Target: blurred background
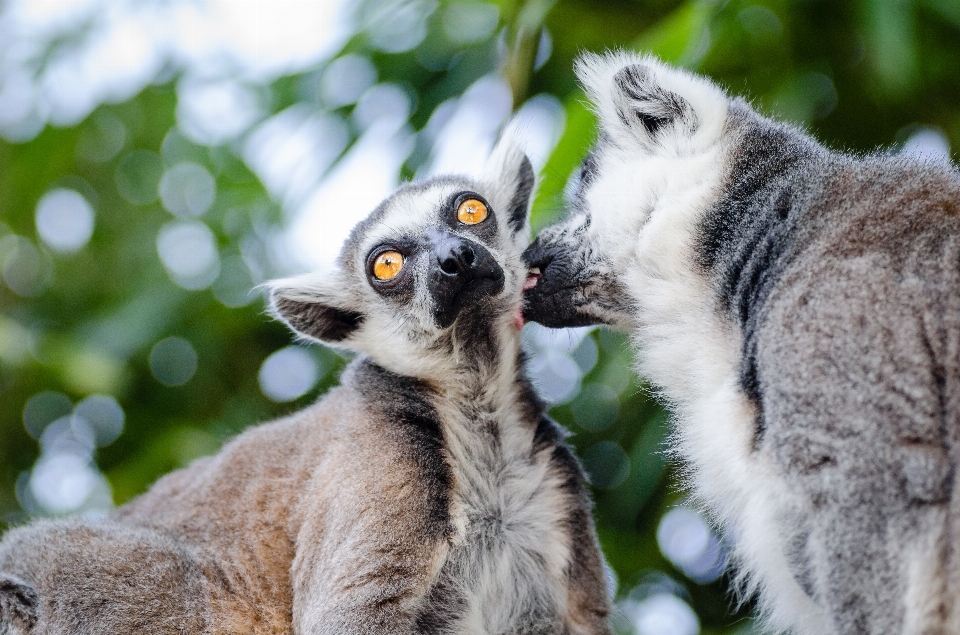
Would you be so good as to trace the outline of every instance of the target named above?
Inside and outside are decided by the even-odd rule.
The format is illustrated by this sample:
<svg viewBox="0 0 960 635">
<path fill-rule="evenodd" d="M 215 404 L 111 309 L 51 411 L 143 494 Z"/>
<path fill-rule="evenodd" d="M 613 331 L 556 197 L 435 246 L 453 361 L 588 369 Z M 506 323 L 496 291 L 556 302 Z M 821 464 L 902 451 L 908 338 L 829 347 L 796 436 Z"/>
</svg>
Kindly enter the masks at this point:
<svg viewBox="0 0 960 635">
<path fill-rule="evenodd" d="M 0 530 L 35 516 L 101 514 L 144 491 L 159 476 L 213 451 L 246 427 L 302 408 L 335 383 L 345 360 L 334 350 L 293 345 L 288 331 L 265 316 L 262 294 L 252 287 L 272 277 L 305 271 L 334 256 L 348 230 L 401 181 L 447 171 L 476 173 L 504 125 L 516 126 L 542 179 L 532 221 L 537 229 L 560 216 L 564 184 L 594 137 L 594 123 L 570 70 L 577 52 L 622 47 L 655 53 L 667 61 L 709 75 L 766 113 L 801 124 L 831 147 L 852 151 L 910 152 L 948 160 L 960 141 L 960 4 L 953 0 L 508 0 L 311 0 L 0 0 Z M 592 479 L 599 534 L 617 586 L 617 630 L 641 635 L 758 634 L 748 605 L 736 609 L 724 573 L 725 547 L 697 511 L 685 505 L 676 470 L 662 455 L 668 418 L 631 371 L 631 355 L 624 337 L 604 330 L 549 331 L 529 324 L 522 335 L 531 356 L 530 372 L 555 417 L 567 427 Z"/>
</svg>

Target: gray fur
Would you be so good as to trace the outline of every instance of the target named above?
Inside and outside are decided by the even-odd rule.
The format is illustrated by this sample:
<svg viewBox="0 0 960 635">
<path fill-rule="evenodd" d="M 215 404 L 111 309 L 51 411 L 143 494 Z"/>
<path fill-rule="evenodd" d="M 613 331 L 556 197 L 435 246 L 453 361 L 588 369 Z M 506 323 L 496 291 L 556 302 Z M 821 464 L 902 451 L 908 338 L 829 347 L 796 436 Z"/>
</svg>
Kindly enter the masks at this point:
<svg viewBox="0 0 960 635">
<path fill-rule="evenodd" d="M 640 350 L 640 366 L 677 413 L 676 452 L 686 460 L 692 492 L 733 541 L 743 592 L 756 593 L 772 628 L 801 633 L 960 633 L 960 576 L 957 471 L 960 449 L 960 174 L 950 165 L 880 154 L 862 157 L 829 151 L 799 129 L 766 119 L 705 80 L 669 68 L 652 59 L 623 54 L 582 60 L 579 71 L 600 113 L 602 133 L 586 164 L 591 174 L 572 190 L 570 219 L 543 232 L 526 255 L 543 276 L 526 297 L 525 315 L 556 327 L 593 320 L 630 329 Z M 622 115 L 627 110 L 650 111 L 651 82 L 665 95 L 677 92 L 704 131 L 677 124 L 667 118 L 675 98 L 653 106 L 659 125 Z M 618 305 L 610 303 L 623 289 L 628 294 Z"/>
<path fill-rule="evenodd" d="M 361 351 L 335 388 L 314 405 L 287 418 L 247 430 L 218 453 L 162 478 L 146 493 L 103 519 L 40 521 L 11 530 L 0 543 L 0 635 L 201 634 L 538 633 L 607 634 L 608 594 L 583 473 L 524 377 L 515 318 L 526 270 L 520 256 L 525 245 L 531 184 L 529 166 L 523 154 L 504 143 L 481 181 L 450 177 L 403 187 L 352 234 L 335 269 L 274 284 L 273 309 L 302 335 Z M 481 277 L 430 291 L 428 281 L 446 252 L 438 252 L 437 231 L 458 245 L 470 243 Z M 368 256 L 396 243 L 407 250 L 405 290 L 369 279 Z M 450 194 L 469 189 L 490 201 L 489 223 L 470 228 L 450 223 Z M 435 308 L 454 307 L 452 325 L 435 324 Z"/>
<path fill-rule="evenodd" d="M 958 499 L 953 493 L 960 429 L 960 405 L 955 402 L 960 386 L 960 218 L 946 211 L 960 202 L 960 178 L 948 168 L 880 158 L 857 160 L 837 158 L 823 174 L 822 192 L 802 210 L 795 255 L 784 267 L 765 301 L 757 303 L 755 342 L 746 353 L 756 352 L 756 392 L 765 429 L 760 443 L 768 447 L 814 509 L 805 556 L 812 565 L 814 599 L 831 613 L 839 632 L 903 633 L 910 566 L 925 560 L 923 575 L 938 585 L 925 599 L 938 605 L 931 623 L 941 632 L 958 616 L 956 576 L 960 569 L 951 552 L 960 535 L 951 518 Z"/>
</svg>

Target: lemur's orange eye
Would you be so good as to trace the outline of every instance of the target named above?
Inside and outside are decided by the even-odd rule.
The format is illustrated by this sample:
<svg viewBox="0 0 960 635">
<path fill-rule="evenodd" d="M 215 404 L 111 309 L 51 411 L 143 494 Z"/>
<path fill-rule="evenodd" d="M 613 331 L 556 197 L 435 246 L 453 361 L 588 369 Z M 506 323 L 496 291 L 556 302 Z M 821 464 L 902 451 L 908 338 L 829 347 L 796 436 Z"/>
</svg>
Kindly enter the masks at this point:
<svg viewBox="0 0 960 635">
<path fill-rule="evenodd" d="M 404 263 L 404 257 L 398 251 L 385 251 L 377 256 L 373 265 L 373 273 L 376 279 L 384 281 L 390 280 L 396 277 L 400 272 Z"/>
<path fill-rule="evenodd" d="M 483 221 L 487 218 L 488 212 L 487 207 L 480 201 L 476 199 L 467 199 L 460 204 L 457 211 L 457 217 L 460 222 L 467 225 L 475 225 Z"/>
</svg>

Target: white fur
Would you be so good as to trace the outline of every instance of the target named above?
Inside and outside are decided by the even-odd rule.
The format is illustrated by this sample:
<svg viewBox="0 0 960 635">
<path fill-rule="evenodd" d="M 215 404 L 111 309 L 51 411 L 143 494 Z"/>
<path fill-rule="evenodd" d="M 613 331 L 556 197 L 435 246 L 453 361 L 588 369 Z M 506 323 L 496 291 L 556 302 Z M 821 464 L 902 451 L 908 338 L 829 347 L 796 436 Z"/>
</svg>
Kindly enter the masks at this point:
<svg viewBox="0 0 960 635">
<path fill-rule="evenodd" d="M 651 58 L 619 52 L 605 56 L 586 56 L 578 64 L 577 73 L 594 102 L 602 127 L 612 143 L 599 152 L 596 181 L 584 195 L 592 220 L 586 241 L 603 250 L 618 270 L 636 308 L 635 338 L 640 373 L 654 380 L 676 415 L 675 450 L 687 463 L 686 475 L 695 498 L 735 543 L 735 557 L 746 593 L 758 592 L 762 612 L 773 629 L 820 635 L 828 630 L 823 613 L 804 593 L 791 574 L 783 551 L 787 540 L 782 519 L 803 512 L 799 502 L 764 453 L 750 449 L 756 413 L 737 385 L 742 335 L 734 323 L 722 320 L 714 304 L 715 291 L 697 267 L 694 250 L 694 230 L 721 190 L 722 165 L 728 157 L 723 135 L 729 99 L 720 89 L 699 77 L 671 68 Z M 614 74 L 629 63 L 646 65 L 661 86 L 682 96 L 694 109 L 698 125 L 692 133 L 681 129 L 667 131 L 651 147 L 639 152 L 633 140 L 621 141 L 628 134 L 611 98 Z"/>
<path fill-rule="evenodd" d="M 564 528 L 572 501 L 566 501 L 558 475 L 549 469 L 550 452 L 533 453 L 533 430 L 523 423 L 513 407 L 519 400 L 508 363 L 499 376 L 480 379 L 486 386 L 467 383 L 473 388 L 439 410 L 444 423 L 445 446 L 450 455 L 454 474 L 454 523 L 459 529 L 449 556 L 458 560 L 468 573 L 462 576 L 460 589 L 467 601 L 467 610 L 457 633 L 498 633 L 515 623 L 520 610 L 531 605 L 530 597 L 538 597 L 565 613 L 566 589 L 562 584 L 571 558 L 571 546 Z M 477 533 L 484 525 L 476 521 L 493 516 L 498 517 L 503 529 L 494 546 Z M 471 404 L 480 417 L 468 419 L 463 416 L 463 404 Z M 489 425 L 500 433 L 500 443 L 491 444 L 486 432 Z"/>
<path fill-rule="evenodd" d="M 944 552 L 943 545 L 950 541 L 946 530 L 950 525 L 946 517 L 947 509 L 931 505 L 925 511 L 926 516 L 907 547 L 908 554 L 905 558 L 898 554 L 891 554 L 906 563 L 902 574 L 906 582 L 904 604 L 906 608 L 902 630 L 903 634 L 936 633 L 943 627 L 945 608 L 942 603 L 944 598 L 949 597 L 946 563 L 942 556 Z M 958 633 L 957 611 L 949 611 L 947 632 Z"/>
</svg>

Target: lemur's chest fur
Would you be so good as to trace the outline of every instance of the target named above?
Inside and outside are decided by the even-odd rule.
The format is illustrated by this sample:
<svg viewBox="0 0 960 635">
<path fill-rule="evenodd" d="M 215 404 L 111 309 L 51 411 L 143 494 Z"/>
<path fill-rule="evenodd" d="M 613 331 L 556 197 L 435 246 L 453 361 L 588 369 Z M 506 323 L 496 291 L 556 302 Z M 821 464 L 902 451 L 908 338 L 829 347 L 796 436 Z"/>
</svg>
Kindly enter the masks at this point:
<svg viewBox="0 0 960 635">
<path fill-rule="evenodd" d="M 573 504 L 564 488 L 563 466 L 556 462 L 553 440 L 546 441 L 537 420 L 527 420 L 515 405 L 492 409 L 489 404 L 440 404 L 444 452 L 451 469 L 450 522 L 452 531 L 449 550 L 419 618 L 427 632 L 485 633 L 554 633 L 563 630 L 567 570 L 570 557 L 570 537 L 564 525 Z"/>
</svg>

